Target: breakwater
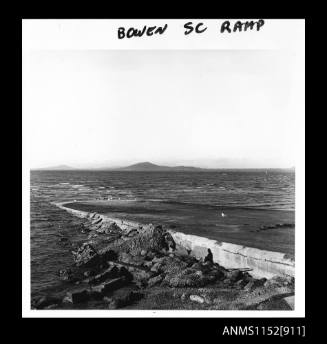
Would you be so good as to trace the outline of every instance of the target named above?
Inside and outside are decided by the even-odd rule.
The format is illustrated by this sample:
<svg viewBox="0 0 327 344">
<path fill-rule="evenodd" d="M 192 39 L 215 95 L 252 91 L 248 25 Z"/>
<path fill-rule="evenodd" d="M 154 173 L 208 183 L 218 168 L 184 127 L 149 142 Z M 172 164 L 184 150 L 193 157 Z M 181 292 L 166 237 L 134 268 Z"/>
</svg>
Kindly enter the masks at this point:
<svg viewBox="0 0 327 344">
<path fill-rule="evenodd" d="M 212 252 L 214 261 L 219 264 L 228 269 L 242 269 L 247 270 L 255 277 L 261 277 L 270 278 L 276 276 L 289 276 L 294 277 L 295 273 L 295 262 L 293 258 L 283 253 L 263 250 L 225 242 L 221 242 L 203 237 L 183 233 L 169 230 L 176 243 L 188 250 L 190 254 L 198 258 L 204 258 L 208 253 L 209 248 Z M 103 222 L 115 222 L 122 230 L 127 230 L 140 227 L 140 223 L 132 221 L 115 218 L 104 215 L 98 214 L 98 218 Z M 73 209 L 65 206 L 65 203 L 54 203 L 60 208 L 65 210 L 78 217 L 85 218 L 90 216 L 89 212 Z"/>
</svg>

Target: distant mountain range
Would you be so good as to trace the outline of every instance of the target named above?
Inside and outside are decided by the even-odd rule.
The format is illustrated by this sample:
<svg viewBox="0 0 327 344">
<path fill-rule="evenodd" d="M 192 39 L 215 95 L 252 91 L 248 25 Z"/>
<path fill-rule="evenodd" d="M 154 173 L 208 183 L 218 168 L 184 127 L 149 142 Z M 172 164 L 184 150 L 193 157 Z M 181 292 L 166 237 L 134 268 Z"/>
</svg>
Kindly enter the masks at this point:
<svg viewBox="0 0 327 344">
<path fill-rule="evenodd" d="M 55 166 L 41 168 L 37 168 L 33 170 L 47 170 L 51 171 L 56 170 L 78 170 L 75 168 L 71 167 L 67 165 L 59 165 Z"/>
<path fill-rule="evenodd" d="M 96 170 L 125 171 L 200 171 L 205 169 L 193 167 L 185 166 L 176 166 L 174 167 L 157 165 L 149 162 L 140 162 L 142 163 L 137 163 L 129 166 L 112 168 L 108 167 L 98 168 L 90 168 L 86 169 L 87 170 Z M 47 171 L 60 170 L 64 171 L 67 170 L 85 170 L 85 169 L 79 168 L 75 168 L 67 165 L 60 165 L 56 166 L 33 169 L 36 170 L 49 170 Z"/>
<path fill-rule="evenodd" d="M 142 162 L 124 167 L 118 167 L 112 168 L 108 167 L 96 168 L 76 168 L 66 165 L 61 165 L 49 167 L 41 168 L 37 168 L 33 170 L 57 171 L 78 170 L 87 170 L 108 171 L 145 171 L 143 172 L 150 171 L 180 171 L 193 172 L 191 171 L 197 172 L 204 171 L 227 170 L 235 170 L 230 168 L 226 169 L 222 168 L 203 168 L 187 166 L 169 166 L 157 165 L 150 162 Z M 266 170 L 263 168 L 258 169 L 254 168 L 250 170 Z M 291 170 L 295 168 L 288 169 L 284 169 L 285 170 Z M 272 170 L 280 170 L 275 168 Z M 242 170 L 241 168 L 236 170 Z M 243 170 L 248 170 L 247 168 Z"/>
<path fill-rule="evenodd" d="M 204 170 L 201 168 L 192 167 L 186 166 L 176 166 L 174 167 L 157 165 L 149 162 L 142 162 L 140 163 L 135 164 L 116 170 L 133 171 L 193 171 Z"/>
</svg>

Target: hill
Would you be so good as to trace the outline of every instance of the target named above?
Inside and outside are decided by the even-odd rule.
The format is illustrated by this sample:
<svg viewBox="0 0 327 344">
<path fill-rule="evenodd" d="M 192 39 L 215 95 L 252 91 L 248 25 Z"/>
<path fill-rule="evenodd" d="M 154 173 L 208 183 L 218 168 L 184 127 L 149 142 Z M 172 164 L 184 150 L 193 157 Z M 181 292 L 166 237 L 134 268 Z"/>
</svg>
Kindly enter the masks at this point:
<svg viewBox="0 0 327 344">
<path fill-rule="evenodd" d="M 194 167 L 184 166 L 177 166 L 173 167 L 167 166 L 157 165 L 150 162 L 142 162 L 140 163 L 134 164 L 120 169 L 118 170 L 131 171 L 200 171 L 204 169 Z"/>
<path fill-rule="evenodd" d="M 77 170 L 77 169 L 67 165 L 59 165 L 55 166 L 41 168 L 37 168 L 33 170 L 47 170 L 51 171 L 56 170 Z"/>
</svg>

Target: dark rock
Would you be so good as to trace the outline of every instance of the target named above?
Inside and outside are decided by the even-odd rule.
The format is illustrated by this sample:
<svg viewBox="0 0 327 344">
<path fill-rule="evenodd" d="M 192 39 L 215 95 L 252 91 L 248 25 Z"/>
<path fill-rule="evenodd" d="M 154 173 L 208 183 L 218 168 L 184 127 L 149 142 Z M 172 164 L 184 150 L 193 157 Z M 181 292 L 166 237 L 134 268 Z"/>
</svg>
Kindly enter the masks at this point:
<svg viewBox="0 0 327 344">
<path fill-rule="evenodd" d="M 80 266 L 84 265 L 87 266 L 91 266 L 96 264 L 99 263 L 99 256 L 95 249 L 88 243 L 84 243 L 77 251 L 77 252 L 72 251 L 74 258 L 74 259 L 76 266 Z"/>
<path fill-rule="evenodd" d="M 90 219 L 94 219 L 99 217 L 100 215 L 98 213 L 94 212 L 95 213 L 91 213 L 89 216 Z"/>
<path fill-rule="evenodd" d="M 123 276 L 124 277 L 119 277 L 98 285 L 92 286 L 90 292 L 89 292 L 93 299 L 94 298 L 102 298 L 107 295 L 120 288 L 127 285 L 128 283 L 127 279 Z"/>
<path fill-rule="evenodd" d="M 249 291 L 253 291 L 255 289 L 263 286 L 267 280 L 266 278 L 261 278 L 263 279 L 254 279 L 246 284 L 244 288 L 244 290 Z"/>
<path fill-rule="evenodd" d="M 226 275 L 226 277 L 230 279 L 230 281 L 235 283 L 236 282 L 241 279 L 242 279 L 243 275 L 242 271 L 238 270 L 234 270 L 232 271 L 228 271 Z"/>
<path fill-rule="evenodd" d="M 160 262 L 155 263 L 151 268 L 150 271 L 155 272 L 153 273 L 158 273 L 162 272 L 162 263 Z"/>
<path fill-rule="evenodd" d="M 202 264 L 199 262 L 194 263 L 191 267 L 192 269 L 197 270 L 201 270 L 202 268 Z"/>
<path fill-rule="evenodd" d="M 122 308 L 127 306 L 135 302 L 140 300 L 144 296 L 142 293 L 133 291 L 128 291 L 124 293 L 122 293 L 118 296 L 116 296 L 112 297 L 109 304 L 109 308 L 112 309 Z"/>
<path fill-rule="evenodd" d="M 60 299 L 56 297 L 47 296 L 43 296 L 38 298 L 32 302 L 32 307 L 38 309 L 43 309 L 52 305 L 57 305 L 61 303 L 61 299 Z"/>
<path fill-rule="evenodd" d="M 92 221 L 92 225 L 96 225 L 101 223 L 100 222 L 104 221 L 101 219 L 103 218 L 98 218 Z"/>
<path fill-rule="evenodd" d="M 289 287 L 293 288 L 294 286 L 294 281 L 295 283 L 294 277 L 288 276 L 275 276 L 270 279 L 267 280 L 264 285 L 266 287 Z"/>
<path fill-rule="evenodd" d="M 153 260 L 156 256 L 156 252 L 155 252 L 151 250 L 147 251 L 147 253 L 145 257 L 145 260 Z"/>
<path fill-rule="evenodd" d="M 116 266 L 111 266 L 110 268 L 105 271 L 91 278 L 89 281 L 90 284 L 97 284 L 105 281 L 110 278 L 115 278 L 119 277 L 119 268 Z"/>
<path fill-rule="evenodd" d="M 228 278 L 226 278 L 222 281 L 224 285 L 229 285 L 233 282 Z"/>
<path fill-rule="evenodd" d="M 243 275 L 242 280 L 247 283 L 253 280 L 254 279 L 248 272 L 244 272 Z"/>
<path fill-rule="evenodd" d="M 88 283 L 93 285 L 101 283 L 109 279 L 117 278 L 119 277 L 123 277 L 125 278 L 127 282 L 129 282 L 133 280 L 133 275 L 126 268 L 122 266 L 118 266 L 114 264 L 112 264 L 108 269 L 96 275 L 88 280 Z"/>
<path fill-rule="evenodd" d="M 124 263 L 131 264 L 133 264 L 133 256 L 130 254 L 125 252 L 121 252 L 119 255 L 119 260 Z"/>
<path fill-rule="evenodd" d="M 119 276 L 124 277 L 126 280 L 126 282 L 130 282 L 132 281 L 134 277 L 133 274 L 125 267 L 123 266 L 119 268 L 119 273 L 118 271 Z"/>
<path fill-rule="evenodd" d="M 206 285 L 213 281 L 213 277 L 205 276 L 202 271 L 189 268 L 186 269 L 176 274 L 171 275 L 173 274 L 166 275 L 165 280 L 171 287 L 201 287 Z"/>
<path fill-rule="evenodd" d="M 143 289 L 147 287 L 147 285 L 148 285 L 146 280 L 144 279 L 140 280 L 136 280 L 135 283 L 135 284 L 139 289 Z"/>
<path fill-rule="evenodd" d="M 137 228 L 134 228 L 127 230 L 125 233 L 126 236 L 132 237 L 138 234 L 138 230 Z"/>
<path fill-rule="evenodd" d="M 153 264 L 152 261 L 145 261 L 143 264 L 143 266 L 149 269 L 151 268 Z"/>
<path fill-rule="evenodd" d="M 206 276 L 210 282 L 214 282 L 218 280 L 220 281 L 224 279 L 225 277 L 224 270 L 223 272 L 220 268 L 216 268 L 215 265 L 212 269 L 207 272 L 206 271 Z"/>
<path fill-rule="evenodd" d="M 97 290 L 95 289 L 90 289 L 92 290 L 88 291 L 89 299 L 91 300 L 100 301 L 98 300 L 103 300 L 103 294 L 102 289 Z"/>
<path fill-rule="evenodd" d="M 116 251 L 109 249 L 110 250 L 106 250 L 102 252 L 101 253 L 100 255 L 102 260 L 107 261 L 116 261 L 118 257 L 117 253 L 116 252 Z"/>
<path fill-rule="evenodd" d="M 144 286 L 147 285 L 150 278 L 153 277 L 153 273 L 146 271 L 138 269 L 137 268 L 134 272 L 133 270 L 133 279 L 136 283 L 140 283 Z"/>
<path fill-rule="evenodd" d="M 113 291 L 122 287 L 128 283 L 127 279 L 123 276 L 112 280 L 103 284 L 103 287 L 102 292 L 104 295 L 109 293 Z"/>
<path fill-rule="evenodd" d="M 164 238 L 166 243 L 168 247 L 168 249 L 170 249 L 175 250 L 176 248 L 176 244 L 172 236 L 169 232 L 167 232 L 164 234 Z"/>
<path fill-rule="evenodd" d="M 238 280 L 235 284 L 237 286 L 241 288 L 243 288 L 246 284 L 250 283 L 249 282 L 243 279 Z"/>
<path fill-rule="evenodd" d="M 150 278 L 148 282 L 148 287 L 152 287 L 156 285 L 160 284 L 164 277 L 163 275 L 158 275 L 158 276 Z"/>
<path fill-rule="evenodd" d="M 65 299 L 66 302 L 70 302 L 74 304 L 83 303 L 83 302 L 87 302 L 90 298 L 89 292 L 85 289 L 81 290 L 72 291 L 67 293 Z"/>
<path fill-rule="evenodd" d="M 172 238 L 170 234 L 160 226 L 155 226 L 150 225 L 145 228 L 142 231 L 139 235 L 137 235 L 121 244 L 119 248 L 120 252 L 125 252 L 130 253 L 133 255 L 139 255 L 142 250 L 155 251 L 159 252 L 163 250 L 164 251 L 168 251 L 173 245 Z"/>
<path fill-rule="evenodd" d="M 72 270 L 70 269 L 63 269 L 59 270 L 59 276 L 61 280 L 65 280 L 67 281 L 72 279 L 73 277 Z"/>
<path fill-rule="evenodd" d="M 90 291 L 91 294 L 93 295 L 98 294 L 102 296 L 103 298 L 103 295 L 104 283 L 102 283 L 97 285 L 91 286 Z"/>
<path fill-rule="evenodd" d="M 114 222 L 110 224 L 108 228 L 109 230 L 113 232 L 117 232 L 121 231 L 121 228 Z"/>
<path fill-rule="evenodd" d="M 165 262 L 163 261 L 167 258 L 163 256 L 163 257 L 156 256 L 156 258 L 155 256 L 152 260 L 152 263 L 156 264 L 154 263 L 160 263 Z"/>
<path fill-rule="evenodd" d="M 109 299 L 109 297 L 106 301 L 108 302 L 108 309 L 112 309 L 111 310 L 119 308 L 118 305 L 118 301 L 112 298 Z"/>
<path fill-rule="evenodd" d="M 74 259 L 76 266 L 81 267 L 81 266 L 88 267 L 100 266 L 102 263 L 102 268 L 107 268 L 107 261 L 116 260 L 117 258 L 117 253 L 113 250 L 109 249 L 101 250 L 103 251 L 99 254 L 90 243 L 85 243 L 80 246 L 77 251 L 72 251 Z"/>
<path fill-rule="evenodd" d="M 188 255 L 184 255 L 179 257 L 181 258 L 180 259 L 187 264 L 187 267 L 190 267 L 197 262 L 197 259 L 195 257 Z"/>
</svg>

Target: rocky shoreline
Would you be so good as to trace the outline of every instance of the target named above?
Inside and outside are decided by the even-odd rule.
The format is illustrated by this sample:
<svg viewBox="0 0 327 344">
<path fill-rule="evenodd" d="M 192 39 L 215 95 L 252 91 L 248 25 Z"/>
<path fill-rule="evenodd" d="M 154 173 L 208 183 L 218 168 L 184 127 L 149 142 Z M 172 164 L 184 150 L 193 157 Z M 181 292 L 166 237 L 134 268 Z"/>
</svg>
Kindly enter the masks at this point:
<svg viewBox="0 0 327 344">
<path fill-rule="evenodd" d="M 89 213 L 66 208 L 64 204 L 56 204 L 60 207 L 81 218 L 80 231 L 85 237 L 85 241 L 75 248 L 66 236 L 60 236 L 58 243 L 65 246 L 72 252 L 74 263 L 71 267 L 59 269 L 57 276 L 67 284 L 67 291 L 61 298 L 48 295 L 32 300 L 32 308 L 37 309 L 200 309 L 220 310 L 225 309 L 248 310 L 246 309 L 269 310 L 274 309 L 291 310 L 294 306 L 294 277 L 253 278 L 250 271 L 243 269 L 227 269 L 213 261 L 209 249 L 206 257 L 199 259 L 195 257 L 191 250 L 177 244 L 168 230 L 160 225 L 145 225 L 112 219 L 96 213 Z"/>
</svg>

